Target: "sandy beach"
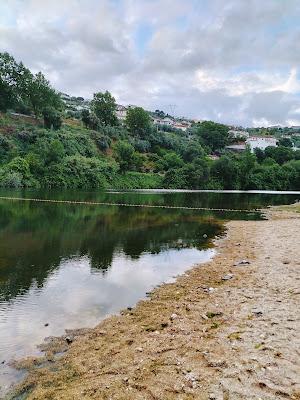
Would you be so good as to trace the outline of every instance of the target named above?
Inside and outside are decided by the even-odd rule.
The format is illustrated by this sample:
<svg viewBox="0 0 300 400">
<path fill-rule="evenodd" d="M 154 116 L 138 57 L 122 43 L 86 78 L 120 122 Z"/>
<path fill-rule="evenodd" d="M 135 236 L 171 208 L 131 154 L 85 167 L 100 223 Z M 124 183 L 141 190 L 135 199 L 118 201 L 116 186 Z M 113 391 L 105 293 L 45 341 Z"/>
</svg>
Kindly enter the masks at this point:
<svg viewBox="0 0 300 400">
<path fill-rule="evenodd" d="M 49 342 L 44 359 L 26 359 L 19 363 L 19 367 L 32 366 L 28 377 L 18 389 L 29 394 L 26 399 L 73 400 L 82 399 L 147 400 L 196 399 L 235 400 L 244 399 L 251 400 L 300 399 L 300 222 L 299 205 L 267 211 L 267 221 L 231 221 L 226 224 L 227 230 L 226 236 L 216 242 L 217 254 L 211 262 L 192 269 L 172 283 L 163 285 L 152 292 L 147 299 L 139 302 L 135 308 L 126 310 L 119 315 L 106 319 L 95 328 L 67 333 L 65 337 Z M 65 351 L 57 362 L 53 356 L 53 351 Z"/>
</svg>

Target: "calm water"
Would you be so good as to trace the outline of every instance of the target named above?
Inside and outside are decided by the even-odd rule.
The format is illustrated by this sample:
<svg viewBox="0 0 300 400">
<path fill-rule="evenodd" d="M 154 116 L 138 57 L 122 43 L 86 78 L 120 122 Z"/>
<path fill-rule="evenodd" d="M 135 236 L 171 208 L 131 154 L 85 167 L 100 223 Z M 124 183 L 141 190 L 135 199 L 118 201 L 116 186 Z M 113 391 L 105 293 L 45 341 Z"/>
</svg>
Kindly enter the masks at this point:
<svg viewBox="0 0 300 400">
<path fill-rule="evenodd" d="M 196 263 L 206 262 L 214 253 L 210 241 L 223 230 L 219 219 L 240 218 L 251 219 L 260 218 L 260 214 L 250 214 L 247 210 L 273 204 L 285 204 L 294 202 L 300 195 L 236 194 L 208 193 L 114 192 L 105 193 L 85 192 L 24 192 L 0 191 L 0 196 L 31 197 L 82 200 L 121 203 L 245 209 L 245 213 L 221 213 L 143 208 L 129 208 L 118 206 L 95 206 L 23 202 L 0 201 L 0 384 L 3 392 L 21 376 L 7 366 L 10 359 L 38 353 L 36 347 L 46 336 L 63 334 L 65 329 L 94 326 L 103 318 L 128 306 L 132 306 L 156 285 L 170 280 Z"/>
</svg>

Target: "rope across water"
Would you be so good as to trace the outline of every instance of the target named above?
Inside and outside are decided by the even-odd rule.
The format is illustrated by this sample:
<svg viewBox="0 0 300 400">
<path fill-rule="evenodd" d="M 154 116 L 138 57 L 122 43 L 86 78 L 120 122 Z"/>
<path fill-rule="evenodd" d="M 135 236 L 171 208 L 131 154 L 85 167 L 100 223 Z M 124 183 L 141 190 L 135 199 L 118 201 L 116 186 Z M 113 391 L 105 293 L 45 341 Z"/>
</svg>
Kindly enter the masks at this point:
<svg viewBox="0 0 300 400">
<path fill-rule="evenodd" d="M 0 200 L 21 201 L 39 202 L 52 203 L 72 204 L 85 205 L 90 205 L 113 206 L 131 207 L 154 208 L 168 209 L 191 210 L 207 211 L 224 212 L 231 212 L 252 213 L 256 213 L 258 210 L 249 210 L 221 208 L 192 207 L 180 206 L 158 205 L 139 204 L 121 203 L 90 201 L 65 200 L 46 199 L 36 198 L 30 198 L 8 197 L 0 196 Z"/>
</svg>

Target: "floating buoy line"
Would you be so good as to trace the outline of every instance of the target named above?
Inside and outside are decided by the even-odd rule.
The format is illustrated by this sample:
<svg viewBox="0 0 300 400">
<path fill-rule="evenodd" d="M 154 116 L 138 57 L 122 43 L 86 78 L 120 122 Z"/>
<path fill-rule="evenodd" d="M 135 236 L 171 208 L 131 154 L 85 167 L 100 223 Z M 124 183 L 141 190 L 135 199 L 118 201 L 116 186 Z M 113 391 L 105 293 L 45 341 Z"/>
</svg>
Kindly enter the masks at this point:
<svg viewBox="0 0 300 400">
<path fill-rule="evenodd" d="M 180 206 L 158 205 L 139 204 L 121 203 L 90 201 L 63 200 L 48 199 L 34 198 L 30 198 L 8 197 L 0 196 L 0 200 L 17 201 L 37 202 L 46 203 L 70 204 L 85 205 L 115 206 L 129 207 L 152 208 L 166 209 L 191 210 L 205 211 L 226 212 L 256 213 L 260 210 L 256 210 L 239 209 L 217 208 L 194 207 Z"/>
</svg>

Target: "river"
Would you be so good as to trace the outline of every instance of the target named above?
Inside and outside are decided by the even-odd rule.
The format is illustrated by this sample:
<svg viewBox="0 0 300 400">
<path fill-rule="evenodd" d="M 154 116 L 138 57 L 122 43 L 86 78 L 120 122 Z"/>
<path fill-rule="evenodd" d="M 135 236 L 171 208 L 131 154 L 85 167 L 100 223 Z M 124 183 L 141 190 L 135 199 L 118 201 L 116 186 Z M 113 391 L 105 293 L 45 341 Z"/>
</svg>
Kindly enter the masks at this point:
<svg viewBox="0 0 300 400">
<path fill-rule="evenodd" d="M 208 261 L 214 254 L 212 240 L 223 232 L 222 221 L 228 219 L 261 219 L 261 214 L 250 210 L 273 204 L 290 204 L 300 197 L 300 193 L 239 193 L 162 191 L 94 192 L 72 191 L 18 191 L 0 190 L 0 197 L 51 199 L 62 201 L 66 200 L 134 205 L 139 204 L 147 207 L 126 207 L 119 205 L 109 206 L 90 204 L 46 203 L 31 201 L 0 200 L 0 388 L 0 393 L 4 394 L 10 386 L 22 377 L 22 372 L 17 372 L 9 367 L 10 360 L 39 353 L 37 346 L 47 336 L 62 335 L 66 329 L 94 326 L 105 317 L 133 305 L 155 286 L 170 281 L 194 265 Z M 184 207 L 240 210 L 235 212 L 181 209 Z M 179 208 L 148 208 L 153 205 Z"/>
</svg>

